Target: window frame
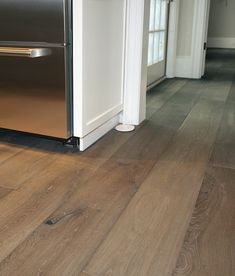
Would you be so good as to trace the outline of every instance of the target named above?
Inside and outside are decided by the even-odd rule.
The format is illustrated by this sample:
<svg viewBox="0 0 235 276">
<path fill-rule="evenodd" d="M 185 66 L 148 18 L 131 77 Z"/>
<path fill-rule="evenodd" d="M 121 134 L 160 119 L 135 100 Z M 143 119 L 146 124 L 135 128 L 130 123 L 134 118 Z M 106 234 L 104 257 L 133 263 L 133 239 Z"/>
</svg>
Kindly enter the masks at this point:
<svg viewBox="0 0 235 276">
<path fill-rule="evenodd" d="M 168 1 L 166 0 L 151 0 L 150 5 L 149 31 L 148 40 L 149 38 L 148 59 L 148 66 L 152 66 L 153 65 L 161 62 L 164 61 L 166 52 L 165 46 L 167 30 L 167 10 Z M 156 13 L 156 9 L 159 4 L 160 11 Z M 162 14 L 165 13 L 163 16 L 164 19 L 164 23 L 162 20 Z M 160 49 L 164 50 L 162 52 L 160 56 L 160 53 Z M 158 45 L 156 47 L 156 40 L 154 39 L 157 39 L 157 43 Z M 151 9 L 154 7 L 154 8 L 153 12 Z M 157 50 L 157 54 L 156 56 L 156 52 Z M 162 6 L 165 5 L 165 7 Z M 163 44 L 162 46 L 160 45 Z"/>
</svg>

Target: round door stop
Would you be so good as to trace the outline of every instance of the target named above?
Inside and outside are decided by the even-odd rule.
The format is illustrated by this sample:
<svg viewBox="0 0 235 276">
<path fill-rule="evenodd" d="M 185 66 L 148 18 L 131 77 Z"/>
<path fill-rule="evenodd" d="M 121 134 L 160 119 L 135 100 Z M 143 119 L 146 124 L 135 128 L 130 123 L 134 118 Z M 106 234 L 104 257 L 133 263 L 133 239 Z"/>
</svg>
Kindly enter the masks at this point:
<svg viewBox="0 0 235 276">
<path fill-rule="evenodd" d="M 133 125 L 124 124 L 120 124 L 116 126 L 115 129 L 116 130 L 120 132 L 130 132 L 135 130 L 135 126 Z"/>
</svg>

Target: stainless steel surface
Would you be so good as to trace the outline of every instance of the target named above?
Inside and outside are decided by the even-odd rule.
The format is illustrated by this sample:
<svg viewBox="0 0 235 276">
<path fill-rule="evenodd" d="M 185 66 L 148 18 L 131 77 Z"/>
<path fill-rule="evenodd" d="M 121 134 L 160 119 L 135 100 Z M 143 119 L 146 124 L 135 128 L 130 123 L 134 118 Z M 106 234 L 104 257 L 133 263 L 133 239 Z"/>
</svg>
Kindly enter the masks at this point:
<svg viewBox="0 0 235 276">
<path fill-rule="evenodd" d="M 0 128 L 8 129 L 55 137 L 67 139 L 72 136 L 72 103 L 71 82 L 72 62 L 71 29 L 70 0 L 45 0 L 0 0 Z"/>
<path fill-rule="evenodd" d="M 69 41 L 69 33 L 68 31 L 66 17 L 64 17 L 69 1 L 67 0 L 0 0 L 0 41 L 17 41 L 40 42 L 49 42 L 62 44 Z"/>
<path fill-rule="evenodd" d="M 3 56 L 21 57 L 30 58 L 36 58 L 50 55 L 51 54 L 51 50 L 47 48 L 25 48 L 7 47 L 0 47 L 0 57 Z"/>
</svg>

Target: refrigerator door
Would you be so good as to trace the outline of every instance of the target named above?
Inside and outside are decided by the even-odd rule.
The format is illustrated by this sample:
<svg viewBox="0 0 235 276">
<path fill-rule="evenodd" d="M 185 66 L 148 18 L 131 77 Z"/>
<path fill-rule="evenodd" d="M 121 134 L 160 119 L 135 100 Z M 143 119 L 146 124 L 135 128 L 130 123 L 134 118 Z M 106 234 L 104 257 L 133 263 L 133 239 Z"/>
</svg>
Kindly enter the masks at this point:
<svg viewBox="0 0 235 276">
<path fill-rule="evenodd" d="M 71 127 L 68 106 L 71 104 L 67 101 L 71 98 L 68 96 L 69 86 L 67 66 L 66 62 L 69 51 L 69 47 L 55 47 L 51 48 L 35 47 L 24 47 L 0 46 L 0 128 L 9 129 L 62 138 L 66 139 L 71 136 Z"/>
<path fill-rule="evenodd" d="M 71 9 L 71 0 L 0 0 L 0 42 L 10 42 L 13 44 L 20 41 L 35 42 L 39 43 L 40 42 L 64 44 L 69 42 L 70 31 L 69 13 Z"/>
</svg>

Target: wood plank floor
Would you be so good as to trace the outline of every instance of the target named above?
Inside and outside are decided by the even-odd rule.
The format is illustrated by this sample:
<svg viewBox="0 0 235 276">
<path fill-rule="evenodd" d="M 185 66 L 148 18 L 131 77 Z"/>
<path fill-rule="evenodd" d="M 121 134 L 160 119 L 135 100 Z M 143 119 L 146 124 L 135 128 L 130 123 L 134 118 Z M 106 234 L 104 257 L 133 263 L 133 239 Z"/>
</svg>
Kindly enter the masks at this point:
<svg viewBox="0 0 235 276">
<path fill-rule="evenodd" d="M 225 106 L 221 123 L 217 135 L 209 164 L 208 164 L 201 189 L 183 245 L 179 255 L 176 268 L 173 274 L 175 276 L 183 275 L 204 276 L 219 276 L 223 275 L 228 276 L 235 274 L 235 169 L 235 73 L 235 51 L 225 50 L 222 54 L 215 57 L 216 51 L 212 51 L 208 54 L 211 61 L 208 66 L 213 65 L 214 61 L 220 61 L 220 65 L 217 72 L 219 79 L 218 73 L 230 72 L 223 76 L 223 84 L 232 82 L 228 98 Z"/>
<path fill-rule="evenodd" d="M 218 51 L 210 50 L 208 57 L 206 78 L 199 80 L 174 79 L 165 81 L 147 94 L 147 120 L 134 132 L 124 134 L 112 131 L 87 151 L 83 153 L 65 148 L 56 142 L 19 134 L 11 134 L 0 130 L 0 276 L 65 275 L 101 276 L 110 275 L 120 276 L 139 275 L 143 276 L 188 275 L 232 276 L 235 269 L 235 189 L 235 130 L 235 50 Z"/>
<path fill-rule="evenodd" d="M 235 207 L 234 197 L 235 193 L 235 170 L 216 167 L 208 167 L 203 183 L 186 237 L 180 255 L 174 275 L 182 275 L 205 276 L 209 275 L 218 276 L 225 275 L 227 276 L 234 275 L 235 269 L 235 217 L 234 213 Z"/>
</svg>

